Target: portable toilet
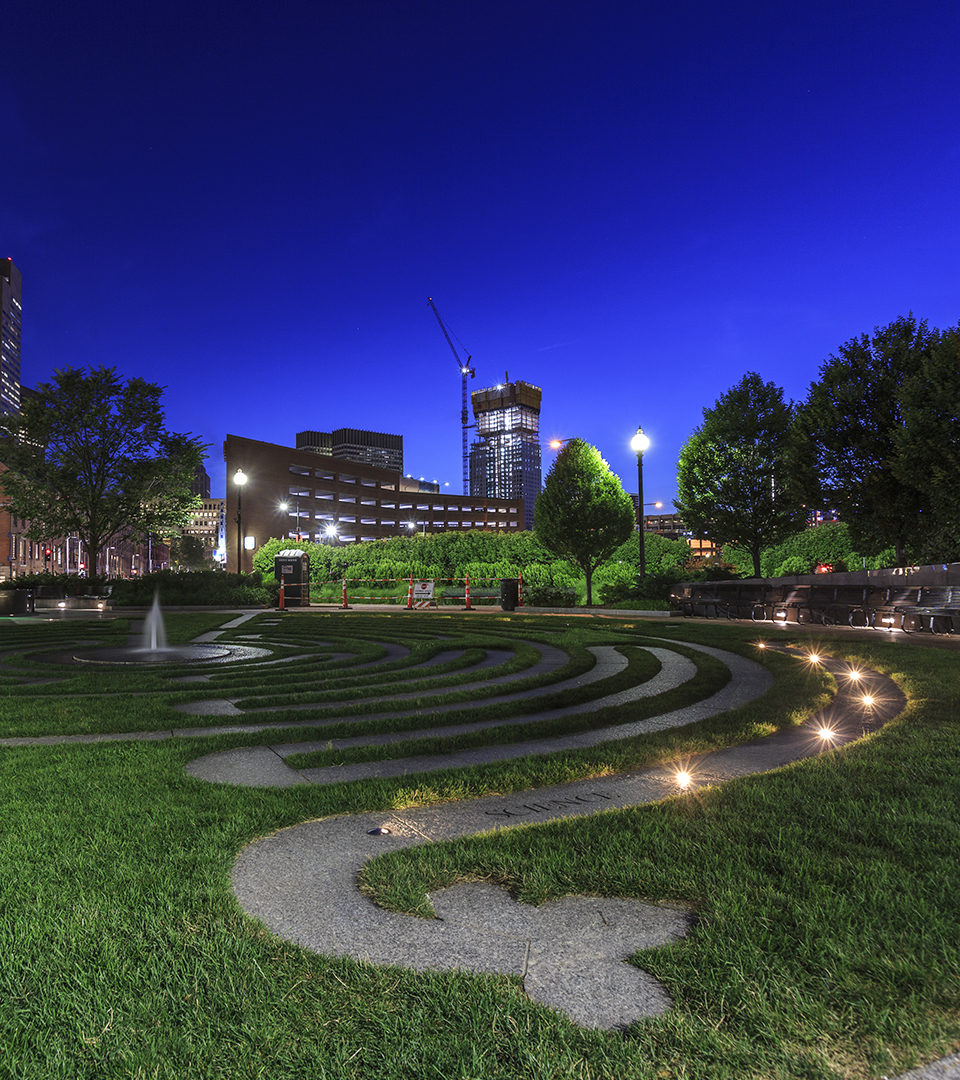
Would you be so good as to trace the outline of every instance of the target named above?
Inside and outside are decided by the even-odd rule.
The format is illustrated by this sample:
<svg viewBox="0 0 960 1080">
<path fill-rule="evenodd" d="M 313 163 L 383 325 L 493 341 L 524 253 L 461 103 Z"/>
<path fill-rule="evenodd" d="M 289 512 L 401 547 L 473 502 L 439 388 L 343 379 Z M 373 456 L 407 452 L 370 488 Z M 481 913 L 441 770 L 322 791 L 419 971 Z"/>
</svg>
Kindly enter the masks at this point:
<svg viewBox="0 0 960 1080">
<path fill-rule="evenodd" d="M 285 607 L 308 607 L 310 603 L 310 557 L 301 549 L 284 549 L 275 556 L 275 579 L 281 584 Z"/>
</svg>

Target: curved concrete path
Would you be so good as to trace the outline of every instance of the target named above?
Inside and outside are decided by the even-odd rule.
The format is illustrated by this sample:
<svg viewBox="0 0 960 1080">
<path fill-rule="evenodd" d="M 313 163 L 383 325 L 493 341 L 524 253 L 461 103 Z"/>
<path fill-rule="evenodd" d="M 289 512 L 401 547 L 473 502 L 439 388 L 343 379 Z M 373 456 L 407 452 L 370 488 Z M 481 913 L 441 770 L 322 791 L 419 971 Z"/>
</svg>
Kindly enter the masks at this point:
<svg viewBox="0 0 960 1080">
<path fill-rule="evenodd" d="M 387 912 L 357 891 L 357 875 L 364 863 L 382 852 L 504 827 L 582 815 L 654 801 L 678 792 L 676 771 L 666 766 L 538 790 L 394 812 L 347 815 L 303 823 L 250 844 L 240 853 L 231 880 L 240 905 L 279 936 L 317 952 L 415 969 L 494 971 L 520 976 L 530 998 L 562 1010 L 575 1024 L 619 1030 L 642 1016 L 658 1014 L 670 1007 L 669 995 L 654 979 L 626 962 L 636 951 L 677 940 L 693 925 L 690 915 L 679 908 L 597 897 L 568 897 L 536 909 L 517 904 L 495 887 L 475 884 L 455 886 L 431 897 L 438 918 L 428 920 Z M 881 674 L 867 671 L 856 685 L 841 678 L 848 666 L 838 661 L 824 661 L 839 677 L 839 692 L 830 707 L 801 728 L 792 728 L 764 739 L 697 758 L 688 764 L 694 788 L 774 768 L 821 751 L 823 744 L 810 729 L 826 724 L 836 733 L 830 745 L 838 746 L 882 725 L 902 710 L 906 700 L 896 684 Z M 869 691 L 877 703 L 866 712 L 860 698 Z"/>
<path fill-rule="evenodd" d="M 717 693 L 691 706 L 646 719 L 571 734 L 479 748 L 455 753 L 384 760 L 296 771 L 283 760 L 292 754 L 330 747 L 331 741 L 234 748 L 196 759 L 187 766 L 187 774 L 211 781 L 254 786 L 292 786 L 305 782 L 326 784 L 442 770 L 580 748 L 695 722 L 755 699 L 772 686 L 772 677 L 765 667 L 734 653 L 684 642 L 684 646 L 722 660 L 731 671 L 731 681 Z M 692 661 L 668 649 L 642 646 L 661 661 L 661 671 L 645 683 L 592 701 L 522 716 L 376 736 L 332 740 L 333 747 L 395 743 L 418 738 L 451 736 L 492 727 L 515 726 L 591 712 L 661 694 L 692 678 L 697 671 Z M 496 701 L 519 700 L 599 681 L 625 668 L 627 661 L 613 646 L 591 647 L 599 662 L 592 670 L 567 682 L 500 697 Z M 464 709 L 462 704 L 421 710 L 423 716 Z M 376 717 L 352 718 L 369 720 L 397 714 L 380 714 Z M 334 717 L 313 726 L 338 722 Z"/>
</svg>

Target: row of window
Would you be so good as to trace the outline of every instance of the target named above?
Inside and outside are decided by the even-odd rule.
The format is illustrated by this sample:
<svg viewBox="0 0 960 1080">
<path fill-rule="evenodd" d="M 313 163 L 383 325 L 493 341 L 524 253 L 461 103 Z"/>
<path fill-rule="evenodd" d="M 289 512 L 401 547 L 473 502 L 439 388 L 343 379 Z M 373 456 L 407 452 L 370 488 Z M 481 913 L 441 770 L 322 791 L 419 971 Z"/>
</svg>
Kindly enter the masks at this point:
<svg viewBox="0 0 960 1080">
<path fill-rule="evenodd" d="M 481 521 L 477 522 L 453 522 L 437 521 L 431 522 L 415 521 L 399 524 L 407 526 L 415 526 L 416 531 L 427 529 L 447 530 L 455 528 L 483 528 L 485 523 Z M 372 540 L 383 539 L 379 536 L 367 536 L 357 537 L 346 534 L 338 536 L 339 542 L 350 542 L 357 539 Z M 517 521 L 505 522 L 496 522 L 494 528 L 519 528 Z M 338 525 L 358 523 L 355 517 L 342 517 L 337 520 Z M 375 519 L 362 519 L 359 524 L 369 526 L 379 524 Z M 394 521 L 380 521 L 379 525 L 386 527 L 396 527 L 398 523 Z M 297 534 L 297 529 L 290 529 L 287 534 L 287 538 L 295 538 Z M 300 536 L 305 539 L 309 534 L 310 530 L 305 528 L 300 530 Z M 316 532 L 316 541 L 321 542 L 324 536 L 324 532 Z M 327 518 L 326 521 L 333 523 L 333 518 Z"/>
<path fill-rule="evenodd" d="M 324 481 L 354 484 L 358 483 L 362 486 L 374 488 L 381 487 L 388 489 L 396 489 L 394 484 L 381 484 L 373 479 L 342 473 L 336 473 L 327 469 L 318 469 L 314 470 L 306 466 L 295 464 L 289 464 L 289 470 L 290 474 L 306 477 L 313 477 Z"/>
<path fill-rule="evenodd" d="M 357 504 L 374 507 L 378 505 L 383 509 L 392 510 L 411 510 L 456 513 L 504 514 L 517 512 L 517 507 L 488 507 L 469 505 L 421 503 L 386 501 L 352 495 L 345 495 L 334 492 L 317 490 L 315 496 L 316 500 L 338 502 L 342 504 Z M 311 498 L 310 489 L 291 487 L 288 495 L 293 498 Z M 298 511 L 294 509 L 289 512 L 295 516 Z"/>
</svg>

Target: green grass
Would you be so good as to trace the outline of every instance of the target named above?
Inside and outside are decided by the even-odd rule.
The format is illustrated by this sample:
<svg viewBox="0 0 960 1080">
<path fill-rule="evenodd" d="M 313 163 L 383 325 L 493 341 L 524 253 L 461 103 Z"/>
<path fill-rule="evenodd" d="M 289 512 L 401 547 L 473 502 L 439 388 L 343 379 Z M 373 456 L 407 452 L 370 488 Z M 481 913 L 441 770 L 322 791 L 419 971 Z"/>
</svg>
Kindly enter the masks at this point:
<svg viewBox="0 0 960 1080">
<path fill-rule="evenodd" d="M 465 797 L 609 771 L 794 722 L 799 701 L 818 701 L 827 684 L 785 657 L 768 656 L 778 690 L 741 710 L 687 729 L 592 749 L 468 770 L 342 785 L 271 790 L 208 785 L 183 774 L 184 763 L 214 749 L 260 741 L 244 734 L 162 742 L 0 748 L 0 1077 L 17 1078 L 404 1078 L 777 1078 L 880 1077 L 960 1045 L 960 830 L 960 671 L 955 654 L 890 643 L 880 636 L 863 644 L 825 637 L 823 647 L 894 674 L 911 696 L 907 713 L 878 734 L 838 752 L 779 771 L 645 807 L 406 850 L 368 865 L 364 885 L 391 907 L 427 912 L 426 891 L 458 880 L 480 878 L 502 882 L 528 903 L 573 892 L 683 901 L 698 911 L 697 927 L 682 943 L 642 955 L 642 966 L 666 983 L 677 1004 L 668 1016 L 638 1023 L 625 1035 L 586 1031 L 528 1001 L 516 979 L 460 974 L 425 975 L 314 955 L 271 936 L 239 910 L 229 890 L 229 872 L 239 850 L 252 839 L 312 817 Z M 640 631 L 750 653 L 758 629 L 736 625 L 613 623 L 527 616 L 497 623 L 495 637 L 545 634 L 556 644 L 630 643 Z M 45 709 L 48 731 L 64 708 L 75 722 L 105 729 L 130 707 L 164 713 L 182 690 L 137 695 L 124 688 L 129 675 L 103 673 L 101 691 L 60 701 L 50 696 L 2 702 L 8 726 L 20 710 Z M 311 616 L 283 633 L 303 642 L 334 632 L 375 640 L 377 616 Z M 464 623 L 429 615 L 429 623 L 409 624 L 412 645 L 436 632 L 458 635 Z M 388 615 L 381 631 L 402 636 L 404 627 Z M 83 628 L 93 636 L 110 633 L 105 623 Z M 38 627 L 25 647 L 34 648 L 48 627 Z M 7 632 L 0 648 L 21 648 Z"/>
</svg>

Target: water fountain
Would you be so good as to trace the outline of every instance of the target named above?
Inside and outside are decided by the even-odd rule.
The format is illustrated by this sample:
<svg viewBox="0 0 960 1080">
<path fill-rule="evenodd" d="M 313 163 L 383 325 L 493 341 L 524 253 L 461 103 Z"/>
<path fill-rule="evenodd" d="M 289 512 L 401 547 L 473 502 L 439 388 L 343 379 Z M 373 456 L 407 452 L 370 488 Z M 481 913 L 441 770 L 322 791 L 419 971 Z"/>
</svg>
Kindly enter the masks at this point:
<svg viewBox="0 0 960 1080">
<path fill-rule="evenodd" d="M 159 600 L 159 590 L 155 594 L 152 606 L 145 620 L 141 644 L 141 648 L 153 652 L 167 648 L 166 632 Z"/>
<path fill-rule="evenodd" d="M 140 665 L 198 663 L 244 658 L 252 651 L 244 648 L 224 645 L 191 643 L 182 645 L 168 645 L 163 616 L 157 591 L 150 610 L 144 620 L 143 628 L 138 644 L 116 647 L 105 647 L 84 649 L 73 653 L 71 659 L 79 663 Z"/>
</svg>

